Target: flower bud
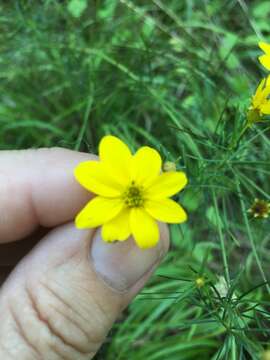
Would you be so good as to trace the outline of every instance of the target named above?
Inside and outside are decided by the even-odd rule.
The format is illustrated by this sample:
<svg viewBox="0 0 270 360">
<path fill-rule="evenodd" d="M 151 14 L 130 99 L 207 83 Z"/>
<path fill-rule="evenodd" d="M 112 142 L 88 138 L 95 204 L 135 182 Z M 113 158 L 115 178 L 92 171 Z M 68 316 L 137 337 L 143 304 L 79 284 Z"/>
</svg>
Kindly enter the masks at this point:
<svg viewBox="0 0 270 360">
<path fill-rule="evenodd" d="M 205 279 L 202 277 L 200 277 L 196 279 L 195 282 L 197 288 L 202 288 L 205 284 Z"/>
<path fill-rule="evenodd" d="M 170 161 L 166 161 L 163 165 L 163 171 L 165 172 L 169 172 L 176 171 L 176 165 L 175 163 Z"/>
<path fill-rule="evenodd" d="M 262 355 L 262 360 L 270 360 L 270 350 L 267 350 L 263 352 Z"/>
</svg>

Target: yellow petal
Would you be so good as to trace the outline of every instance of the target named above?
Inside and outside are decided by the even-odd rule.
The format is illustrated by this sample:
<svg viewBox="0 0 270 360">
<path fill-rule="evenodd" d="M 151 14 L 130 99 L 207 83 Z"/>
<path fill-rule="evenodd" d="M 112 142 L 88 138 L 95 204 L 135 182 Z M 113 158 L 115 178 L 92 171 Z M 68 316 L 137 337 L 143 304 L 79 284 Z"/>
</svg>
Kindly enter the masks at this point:
<svg viewBox="0 0 270 360">
<path fill-rule="evenodd" d="M 256 107 L 261 103 L 262 97 L 263 87 L 264 89 L 266 79 L 265 78 L 261 80 L 256 90 L 255 94 L 253 98 L 253 102 L 255 108 Z"/>
<path fill-rule="evenodd" d="M 270 115 L 270 100 L 269 102 L 261 106 L 260 110 L 262 114 L 269 115 Z"/>
<path fill-rule="evenodd" d="M 130 164 L 132 157 L 132 155 L 127 145 L 115 136 L 108 135 L 108 136 L 103 137 L 99 145 L 99 153 L 100 159 L 106 168 L 110 175 L 123 185 L 126 185 L 129 181 L 129 170 Z"/>
<path fill-rule="evenodd" d="M 160 174 L 162 161 L 160 156 L 158 152 L 150 147 L 144 146 L 139 149 L 133 157 L 132 161 L 131 170 L 131 178 L 137 183 L 146 186 L 156 178 Z"/>
<path fill-rule="evenodd" d="M 122 192 L 122 188 L 120 184 L 114 179 L 110 175 L 101 162 L 97 161 L 89 161 L 80 163 L 75 169 L 74 172 L 75 177 L 80 184 L 88 190 L 95 194 L 100 195 L 106 197 L 114 197 L 119 196 Z"/>
<path fill-rule="evenodd" d="M 259 46 L 262 50 L 263 51 L 267 54 L 270 54 L 270 44 L 263 42 L 259 42 L 258 44 Z"/>
<path fill-rule="evenodd" d="M 102 226 L 102 237 L 104 241 L 108 241 L 108 242 L 117 240 L 121 241 L 125 240 L 129 237 L 131 233 L 130 224 L 129 217 L 130 219 L 130 210 L 125 208 L 117 216 L 110 221 L 106 223 Z"/>
<path fill-rule="evenodd" d="M 154 218 L 160 221 L 167 223 L 181 223 L 187 220 L 187 215 L 183 208 L 177 203 L 174 201 L 170 199 L 162 199 L 160 200 L 152 200 L 146 201 L 145 206 L 145 210 Z"/>
<path fill-rule="evenodd" d="M 150 248 L 156 245 L 159 239 L 159 229 L 157 223 L 146 211 L 141 208 L 132 208 L 130 215 L 130 223 L 132 234 L 137 244 L 140 248 L 145 249 Z"/>
<path fill-rule="evenodd" d="M 270 55 L 263 55 L 258 58 L 261 64 L 268 70 L 270 70 Z"/>
<path fill-rule="evenodd" d="M 177 193 L 185 187 L 187 183 L 187 178 L 184 172 L 170 172 L 168 173 L 163 173 L 157 177 L 149 187 L 146 194 L 147 199 L 163 199 L 167 197 L 169 197 Z"/>
<path fill-rule="evenodd" d="M 268 100 L 270 93 L 270 86 L 268 85 L 267 87 L 266 85 L 262 92 L 263 101 L 266 102 L 270 100 Z"/>
<path fill-rule="evenodd" d="M 106 198 L 99 196 L 97 196 L 86 205 L 77 216 L 75 220 L 75 225 L 76 223 L 77 228 L 91 228 L 99 226 L 109 221 L 113 218 L 119 214 L 122 209 L 124 204 L 121 199 L 114 199 Z"/>
</svg>

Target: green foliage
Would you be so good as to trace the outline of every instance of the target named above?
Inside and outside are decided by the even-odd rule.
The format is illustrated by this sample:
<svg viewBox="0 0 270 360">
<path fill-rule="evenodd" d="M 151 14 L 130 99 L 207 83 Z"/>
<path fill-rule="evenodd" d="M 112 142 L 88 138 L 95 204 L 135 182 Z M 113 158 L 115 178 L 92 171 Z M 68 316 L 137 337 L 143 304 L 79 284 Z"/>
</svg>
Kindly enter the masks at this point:
<svg viewBox="0 0 270 360">
<path fill-rule="evenodd" d="M 71 0 L 68 4 L 68 10 L 75 18 L 79 18 L 83 13 L 86 10 L 87 6 L 87 1 L 85 0 Z"/>
<path fill-rule="evenodd" d="M 100 138 L 106 133 L 120 135 L 135 149 L 138 145 L 148 144 L 158 149 L 166 160 L 173 161 L 188 174 L 189 186 L 179 198 L 189 212 L 189 221 L 183 225 L 171 227 L 171 249 L 164 262 L 146 288 L 127 309 L 122 320 L 115 325 L 108 340 L 95 359 L 112 360 L 185 360 L 189 359 L 236 360 L 260 359 L 261 353 L 269 341 L 269 265 L 270 253 L 269 220 L 255 220 L 246 213 L 255 197 L 270 200 L 269 122 L 259 123 L 241 137 L 250 97 L 264 72 L 257 60 L 258 52 L 257 43 L 260 38 L 270 41 L 268 1 L 255 0 L 247 4 L 243 1 L 150 0 L 63 1 L 49 0 L 40 2 L 26 1 L 0 2 L 0 142 L 2 150 L 46 146 L 62 146 L 83 151 L 95 152 Z M 196 287 L 196 280 L 201 275 L 207 280 L 202 288 Z M 227 285 L 221 296 L 217 286 L 224 286 L 224 280 Z"/>
</svg>

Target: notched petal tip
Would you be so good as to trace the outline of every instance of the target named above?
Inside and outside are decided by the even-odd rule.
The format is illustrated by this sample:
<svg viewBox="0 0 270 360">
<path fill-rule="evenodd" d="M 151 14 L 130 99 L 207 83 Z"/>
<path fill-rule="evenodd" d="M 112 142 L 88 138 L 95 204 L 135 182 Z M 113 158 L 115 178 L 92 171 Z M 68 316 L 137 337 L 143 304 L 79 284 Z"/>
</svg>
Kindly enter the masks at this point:
<svg viewBox="0 0 270 360">
<path fill-rule="evenodd" d="M 102 237 L 104 241 L 123 241 L 129 238 L 129 237 L 131 233 L 129 222 L 129 212 L 127 209 L 123 209 L 118 215 L 102 226 Z"/>
</svg>

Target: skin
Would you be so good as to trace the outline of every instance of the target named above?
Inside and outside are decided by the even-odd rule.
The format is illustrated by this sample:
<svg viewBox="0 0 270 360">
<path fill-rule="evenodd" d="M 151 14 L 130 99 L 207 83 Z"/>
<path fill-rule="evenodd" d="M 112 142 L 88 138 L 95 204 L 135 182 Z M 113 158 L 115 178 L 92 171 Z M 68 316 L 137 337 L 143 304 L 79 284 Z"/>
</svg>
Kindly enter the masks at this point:
<svg viewBox="0 0 270 360">
<path fill-rule="evenodd" d="M 152 272 L 152 268 L 126 292 L 119 292 L 110 287 L 97 275 L 89 255 L 95 230 L 79 230 L 74 227 L 73 220 L 78 211 L 88 202 L 92 195 L 87 192 L 74 180 L 73 169 L 79 163 L 96 156 L 58 148 L 4 152 L 0 152 L 0 310 L 0 359 L 15 359 L 26 360 L 47 359 L 51 360 L 68 359 L 91 359 L 100 347 L 114 322 L 124 309 L 145 284 Z M 162 252 L 166 252 L 168 248 L 168 228 L 164 225 L 160 227 Z"/>
</svg>

